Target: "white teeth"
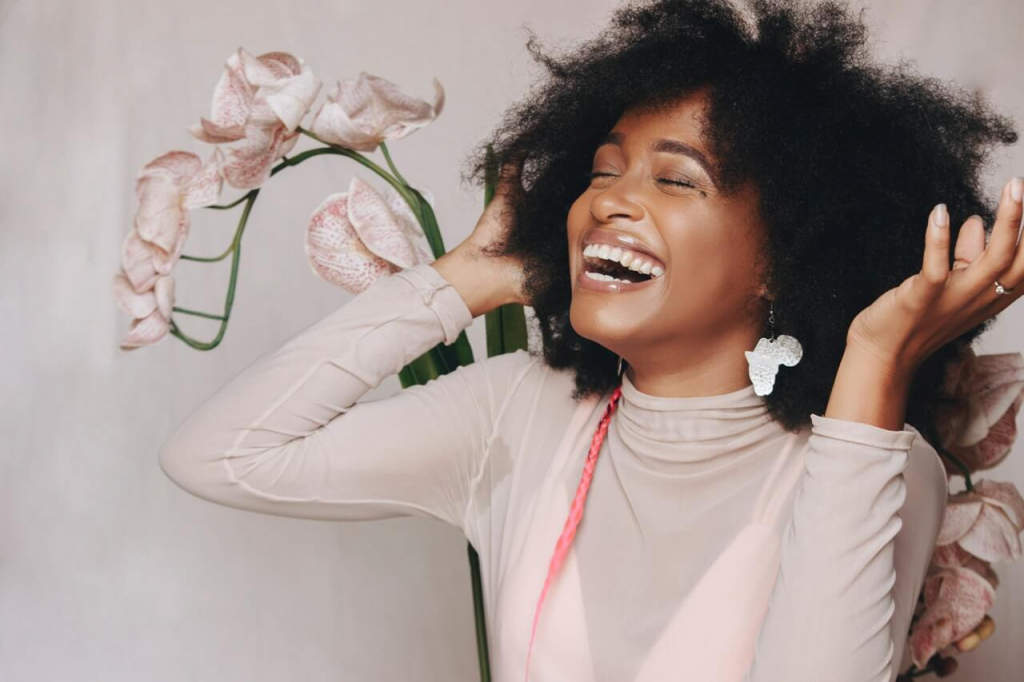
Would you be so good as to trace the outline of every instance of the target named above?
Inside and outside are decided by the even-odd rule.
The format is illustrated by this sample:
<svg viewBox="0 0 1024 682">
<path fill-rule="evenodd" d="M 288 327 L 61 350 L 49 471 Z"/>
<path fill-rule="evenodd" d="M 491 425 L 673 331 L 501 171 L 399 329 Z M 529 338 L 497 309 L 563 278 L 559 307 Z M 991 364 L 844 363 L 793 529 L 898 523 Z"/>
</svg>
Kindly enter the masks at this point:
<svg viewBox="0 0 1024 682">
<path fill-rule="evenodd" d="M 603 274 L 590 271 L 586 271 L 584 275 L 592 279 L 603 281 L 614 281 L 629 284 L 633 283 L 630 281 L 612 277 L 608 275 Z"/>
<path fill-rule="evenodd" d="M 659 266 L 637 254 L 626 249 L 605 244 L 592 244 L 586 246 L 582 252 L 585 257 L 591 257 L 614 261 L 633 271 L 650 275 L 653 279 L 662 276 L 665 272 L 663 267 Z M 592 273 L 599 275 L 600 273 Z"/>
</svg>

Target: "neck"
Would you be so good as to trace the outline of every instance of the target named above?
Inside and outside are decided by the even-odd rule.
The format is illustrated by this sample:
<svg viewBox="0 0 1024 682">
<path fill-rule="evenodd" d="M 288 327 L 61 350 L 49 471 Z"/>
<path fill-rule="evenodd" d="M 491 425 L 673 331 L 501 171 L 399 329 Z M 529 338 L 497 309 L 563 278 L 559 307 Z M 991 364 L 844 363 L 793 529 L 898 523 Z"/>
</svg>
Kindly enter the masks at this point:
<svg viewBox="0 0 1024 682">
<path fill-rule="evenodd" d="M 758 338 L 758 330 L 751 328 L 739 328 L 732 334 L 716 337 L 713 341 L 705 339 L 690 342 L 675 340 L 668 344 L 632 349 L 623 354 L 629 379 L 638 390 L 651 396 L 668 397 L 689 397 L 710 396 L 733 392 L 751 384 L 744 350 L 753 350 Z"/>
</svg>

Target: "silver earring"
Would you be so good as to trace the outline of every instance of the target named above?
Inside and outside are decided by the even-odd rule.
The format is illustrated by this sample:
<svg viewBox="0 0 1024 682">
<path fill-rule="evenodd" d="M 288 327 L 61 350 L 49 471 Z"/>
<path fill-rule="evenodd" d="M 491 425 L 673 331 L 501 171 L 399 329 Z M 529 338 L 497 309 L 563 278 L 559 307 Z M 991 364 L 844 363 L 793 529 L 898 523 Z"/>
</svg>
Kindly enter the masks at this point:
<svg viewBox="0 0 1024 682">
<path fill-rule="evenodd" d="M 802 346 L 795 337 L 787 335 L 780 335 L 776 339 L 774 331 L 773 301 L 770 301 L 770 312 L 769 316 L 770 338 L 763 337 L 759 339 L 753 351 L 744 351 L 749 367 L 749 376 L 754 386 L 756 395 L 761 396 L 770 394 L 774 386 L 776 376 L 780 365 L 791 367 L 796 365 L 802 358 Z"/>
<path fill-rule="evenodd" d="M 623 360 L 622 356 L 618 356 L 617 372 L 617 376 L 621 378 L 622 372 Z"/>
</svg>

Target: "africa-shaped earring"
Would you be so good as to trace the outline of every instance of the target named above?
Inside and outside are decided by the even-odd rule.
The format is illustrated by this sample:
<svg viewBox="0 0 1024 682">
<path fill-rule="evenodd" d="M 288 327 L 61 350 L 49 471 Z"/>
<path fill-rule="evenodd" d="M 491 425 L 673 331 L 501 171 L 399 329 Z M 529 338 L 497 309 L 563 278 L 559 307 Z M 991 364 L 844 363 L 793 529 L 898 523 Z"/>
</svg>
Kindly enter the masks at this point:
<svg viewBox="0 0 1024 682">
<path fill-rule="evenodd" d="M 780 365 L 795 366 L 802 358 L 802 346 L 796 338 L 788 335 L 780 335 L 775 339 L 774 327 L 773 300 L 771 301 L 769 318 L 770 338 L 763 337 L 759 339 L 753 351 L 743 351 L 749 365 L 749 376 L 754 386 L 755 394 L 759 396 L 770 394 L 774 386 L 776 376 Z"/>
</svg>

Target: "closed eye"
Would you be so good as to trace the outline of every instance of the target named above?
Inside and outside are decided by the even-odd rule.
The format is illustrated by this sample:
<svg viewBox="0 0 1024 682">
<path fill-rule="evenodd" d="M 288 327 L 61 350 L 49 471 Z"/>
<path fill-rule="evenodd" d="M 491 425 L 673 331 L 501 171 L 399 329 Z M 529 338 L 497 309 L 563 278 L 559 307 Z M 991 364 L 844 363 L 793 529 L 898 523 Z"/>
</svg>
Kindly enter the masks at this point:
<svg viewBox="0 0 1024 682">
<path fill-rule="evenodd" d="M 694 188 L 695 186 L 691 183 L 686 181 L 667 178 L 658 178 L 657 181 L 678 186 Z M 597 177 L 613 177 L 615 174 L 600 172 L 590 172 L 585 175 L 589 181 Z"/>
</svg>

